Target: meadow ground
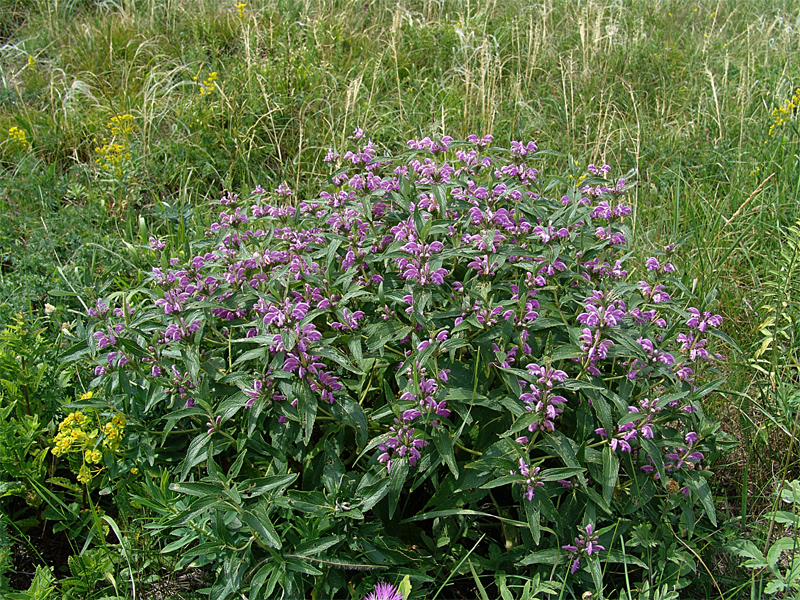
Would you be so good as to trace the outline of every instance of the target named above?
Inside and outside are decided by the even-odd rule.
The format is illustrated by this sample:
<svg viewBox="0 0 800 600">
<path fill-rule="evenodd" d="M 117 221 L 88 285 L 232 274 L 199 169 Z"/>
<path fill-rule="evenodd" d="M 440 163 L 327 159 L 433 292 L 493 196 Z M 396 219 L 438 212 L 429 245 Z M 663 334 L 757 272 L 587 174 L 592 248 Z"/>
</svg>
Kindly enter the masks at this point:
<svg viewBox="0 0 800 600">
<path fill-rule="evenodd" d="M 240 3 L 205 0 L 90 1 L 0 0 L 0 322 L 13 327 L 20 310 L 31 323 L 41 317 L 46 303 L 56 306 L 68 323 L 79 306 L 73 296 L 50 292 L 126 288 L 142 281 L 135 269 L 137 250 L 154 234 L 176 249 L 186 242 L 189 229 L 204 231 L 215 217 L 208 204 L 225 190 L 246 192 L 258 185 L 271 189 L 286 181 L 299 198 L 317 191 L 307 182 L 325 174 L 322 158 L 332 149 L 342 150 L 356 126 L 388 153 L 415 136 L 493 134 L 496 146 L 531 139 L 552 152 L 550 171 L 568 172 L 571 165 L 606 164 L 637 183 L 630 193 L 633 253 L 640 258 L 675 242 L 682 286 L 699 298 L 716 294 L 715 306 L 733 343 L 723 348 L 725 384 L 704 406 L 740 444 L 715 470 L 713 489 L 719 512 L 754 539 L 767 544 L 775 524 L 762 516 L 775 506 L 779 483 L 800 477 L 797 431 L 800 397 L 800 44 L 800 7 L 789 0 L 526 1 L 416 0 L 255 0 Z M 725 564 L 708 566 L 713 573 L 725 572 Z"/>
</svg>

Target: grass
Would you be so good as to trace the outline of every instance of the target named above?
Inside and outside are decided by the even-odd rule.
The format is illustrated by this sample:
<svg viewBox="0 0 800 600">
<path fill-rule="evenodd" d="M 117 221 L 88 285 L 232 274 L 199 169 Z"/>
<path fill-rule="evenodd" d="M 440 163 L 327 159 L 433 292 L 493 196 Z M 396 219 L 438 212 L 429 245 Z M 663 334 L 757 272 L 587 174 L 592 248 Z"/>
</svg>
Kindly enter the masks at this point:
<svg viewBox="0 0 800 600">
<path fill-rule="evenodd" d="M 684 285 L 701 297 L 716 289 L 716 309 L 726 317 L 725 329 L 744 353 L 729 353 L 729 393 L 717 395 L 708 408 L 726 416 L 726 428 L 746 442 L 722 472 L 731 482 L 728 501 L 736 512 L 768 508 L 776 480 L 799 476 L 797 457 L 776 455 L 771 449 L 797 443 L 797 390 L 800 385 L 797 344 L 797 223 L 800 194 L 800 139 L 797 115 L 769 135 L 773 112 L 800 84 L 800 8 L 790 0 L 588 1 L 579 3 L 453 0 L 253 0 L 242 6 L 210 0 L 123 0 L 119 2 L 0 0 L 0 184 L 3 297 L 14 310 L 40 311 L 50 289 L 71 285 L 92 289 L 98 279 L 94 266 L 124 265 L 130 257 L 114 238 L 140 244 L 152 232 L 170 236 L 177 244 L 185 221 L 207 222 L 206 204 L 224 189 L 243 190 L 286 182 L 300 195 L 314 192 L 303 187 L 329 148 L 342 148 L 353 127 L 362 126 L 377 143 L 391 146 L 413 135 L 492 133 L 501 145 L 513 139 L 536 139 L 540 146 L 637 175 L 631 224 L 639 256 L 679 241 Z M 111 118 L 131 114 L 135 128 L 127 135 L 112 135 Z M 107 142 L 122 146 L 116 164 L 98 150 Z M 25 143 L 7 134 L 14 126 L 25 133 Z"/>
</svg>

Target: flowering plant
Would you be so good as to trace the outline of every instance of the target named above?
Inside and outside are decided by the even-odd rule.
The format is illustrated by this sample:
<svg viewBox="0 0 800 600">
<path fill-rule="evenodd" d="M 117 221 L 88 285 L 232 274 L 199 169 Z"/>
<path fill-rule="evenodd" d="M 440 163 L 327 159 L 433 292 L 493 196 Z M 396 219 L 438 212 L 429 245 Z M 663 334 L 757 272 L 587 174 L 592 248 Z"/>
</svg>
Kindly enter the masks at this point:
<svg viewBox="0 0 800 600">
<path fill-rule="evenodd" d="M 655 536 L 692 535 L 698 523 L 717 524 L 705 465 L 723 447 L 717 424 L 706 419 L 699 401 L 722 382 L 705 380 L 719 356 L 712 352 L 722 318 L 712 312 L 713 294 L 698 302 L 676 277 L 672 245 L 641 263 L 631 258 L 627 178 L 608 180 L 610 167 L 589 165 L 586 174 L 571 160 L 569 176 L 544 179 L 538 171 L 549 157 L 532 142 L 512 142 L 509 150 L 491 147 L 492 136 L 412 140 L 405 151 L 385 158 L 359 128 L 351 138 L 360 148 L 325 158 L 335 168 L 317 198 L 297 198 L 284 183 L 271 194 L 258 186 L 246 199 L 227 193 L 220 201 L 219 217 L 177 256 L 166 256 L 162 240 L 151 238 L 152 273 L 143 287 L 95 300 L 84 335 L 68 355 L 92 366 L 96 387 L 127 416 L 128 458 L 149 476 L 135 498 L 152 510 L 150 528 L 173 538 L 164 551 L 181 551 L 180 564 L 216 564 L 217 579 L 211 597 L 269 597 L 279 585 L 286 595 L 333 595 L 346 586 L 361 598 L 380 577 L 407 572 L 420 589 L 458 573 L 467 554 L 480 573 L 528 572 L 602 594 L 605 579 L 598 561 L 626 562 L 626 577 L 660 563 L 675 586 L 687 584 L 695 560 L 673 542 L 662 544 L 660 559 L 640 540 L 642 523 L 652 523 Z M 613 580 L 621 571 L 611 567 L 604 576 Z"/>
</svg>

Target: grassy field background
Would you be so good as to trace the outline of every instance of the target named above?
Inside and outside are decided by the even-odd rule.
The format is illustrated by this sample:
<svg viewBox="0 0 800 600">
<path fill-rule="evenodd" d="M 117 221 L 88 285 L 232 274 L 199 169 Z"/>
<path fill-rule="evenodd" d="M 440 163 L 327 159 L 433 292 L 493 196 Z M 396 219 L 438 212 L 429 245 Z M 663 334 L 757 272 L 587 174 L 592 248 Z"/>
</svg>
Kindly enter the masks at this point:
<svg viewBox="0 0 800 600">
<path fill-rule="evenodd" d="M 382 148 L 397 149 L 411 136 L 493 134 L 498 145 L 530 139 L 565 156 L 558 161 L 566 171 L 569 155 L 583 165 L 609 163 L 617 176 L 634 170 L 632 230 L 638 255 L 678 242 L 683 285 L 699 294 L 717 293 L 725 330 L 742 350 L 726 349 L 727 391 L 714 396 L 708 407 L 743 444 L 720 469 L 715 492 L 729 516 L 752 514 L 752 523 L 768 507 L 778 481 L 799 476 L 796 446 L 800 372 L 798 341 L 800 288 L 800 140 L 795 90 L 800 86 L 800 6 L 781 0 L 656 1 L 388 0 L 252 0 L 244 3 L 197 0 L 88 1 L 0 0 L 0 229 L 2 320 L 7 324 L 15 310 L 40 315 L 45 302 L 79 308 L 47 294 L 54 288 L 92 289 L 116 270 L 119 285 L 139 276 L 129 268 L 131 254 L 154 233 L 180 244 L 183 229 L 210 223 L 209 202 L 226 190 L 240 191 L 287 182 L 299 197 L 314 192 L 306 182 L 324 172 L 322 159 L 330 148 L 341 149 L 357 125 Z"/>
</svg>

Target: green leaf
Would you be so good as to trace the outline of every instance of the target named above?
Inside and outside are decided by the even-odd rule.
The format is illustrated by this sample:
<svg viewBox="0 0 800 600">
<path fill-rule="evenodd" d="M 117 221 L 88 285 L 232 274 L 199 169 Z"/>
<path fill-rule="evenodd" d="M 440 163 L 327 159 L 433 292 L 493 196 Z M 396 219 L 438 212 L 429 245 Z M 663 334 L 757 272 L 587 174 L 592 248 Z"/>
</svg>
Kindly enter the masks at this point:
<svg viewBox="0 0 800 600">
<path fill-rule="evenodd" d="M 249 600 L 260 600 L 265 597 L 260 595 L 261 589 L 272 571 L 276 567 L 276 563 L 268 563 L 261 567 L 253 577 L 251 583 Z"/>
<path fill-rule="evenodd" d="M 692 392 L 692 399 L 698 400 L 704 397 L 719 388 L 727 379 L 727 377 L 724 377 L 708 383 L 698 388 Z"/>
<path fill-rule="evenodd" d="M 349 397 L 344 396 L 338 398 L 334 404 L 329 407 L 330 413 L 339 421 L 351 426 L 355 429 L 357 443 L 358 447 L 363 447 L 367 444 L 368 438 L 368 426 L 367 419 L 362 407 Z"/>
<path fill-rule="evenodd" d="M 553 361 L 583 357 L 585 353 L 578 347 L 570 345 L 564 345 L 555 349 L 552 354 L 551 359 Z"/>
<path fill-rule="evenodd" d="M 331 265 L 332 265 L 338 249 L 342 242 L 341 238 L 336 237 L 336 238 L 330 240 L 327 250 L 326 255 L 326 269 L 330 271 Z"/>
<path fill-rule="evenodd" d="M 599 558 L 595 555 L 584 559 L 588 561 L 588 566 L 594 583 L 596 592 L 601 600 L 603 597 L 602 593 L 603 587 L 602 575 Z"/>
<path fill-rule="evenodd" d="M 293 473 L 283 475 L 277 475 L 245 480 L 238 484 L 238 488 L 243 497 L 248 498 L 254 498 L 262 495 L 274 489 L 287 487 L 297 479 L 298 475 Z"/>
<path fill-rule="evenodd" d="M 785 582 L 779 579 L 773 579 L 768 583 L 764 589 L 764 593 L 769 596 L 775 595 L 780 592 L 783 592 L 786 587 Z"/>
<path fill-rule="evenodd" d="M 361 341 L 361 337 L 353 335 L 348 342 L 348 346 L 358 367 L 363 371 L 363 355 Z"/>
<path fill-rule="evenodd" d="M 751 541 L 747 540 L 739 539 L 725 547 L 728 551 L 740 557 L 760 560 L 764 559 L 763 555 L 759 548 Z M 766 566 L 766 561 L 763 565 Z"/>
<path fill-rule="evenodd" d="M 529 329 L 534 330 L 540 330 L 554 328 L 560 328 L 564 326 L 564 324 L 562 321 L 555 319 L 540 317 L 535 320 L 529 327 Z M 521 262 L 516 264 L 522 264 Z"/>
<path fill-rule="evenodd" d="M 357 375 L 365 375 L 362 371 L 354 367 L 346 357 L 341 352 L 334 348 L 330 347 L 314 347 L 314 353 L 332 360 L 343 367 L 347 370 Z"/>
<path fill-rule="evenodd" d="M 118 338 L 118 344 L 126 350 L 126 354 L 130 354 L 139 358 L 148 358 L 150 357 L 149 353 L 144 350 L 135 342 L 129 339 L 123 338 Z"/>
<path fill-rule="evenodd" d="M 775 541 L 769 549 L 766 556 L 766 560 L 769 567 L 774 570 L 783 552 L 786 551 L 796 550 L 798 545 L 797 540 L 789 537 L 784 537 Z"/>
<path fill-rule="evenodd" d="M 558 549 L 549 549 L 532 553 L 527 556 L 517 563 L 515 564 L 522 566 L 537 564 L 547 564 L 554 565 L 559 563 L 566 555 Z"/>
<path fill-rule="evenodd" d="M 642 568 L 647 568 L 646 564 L 635 556 L 628 553 L 624 553 L 619 550 L 614 549 L 610 549 L 603 554 L 603 558 L 604 562 L 625 563 L 628 565 L 633 565 Z"/>
<path fill-rule="evenodd" d="M 644 436 L 639 436 L 639 441 L 642 447 L 646 452 L 648 456 L 652 459 L 654 465 L 659 476 L 659 480 L 663 482 L 667 481 L 663 463 L 662 453 L 658 445 L 653 440 L 642 437 Z"/>
<path fill-rule="evenodd" d="M 603 497 L 606 503 L 610 503 L 614 493 L 618 477 L 620 464 L 618 458 L 615 453 L 611 450 L 610 446 L 605 446 L 603 453 L 603 470 L 602 477 Z"/>
<path fill-rule="evenodd" d="M 329 536 L 311 541 L 307 541 L 302 543 L 297 546 L 295 551 L 298 555 L 309 556 L 323 552 L 347 539 L 345 535 L 337 535 L 333 536 Z"/>
<path fill-rule="evenodd" d="M 388 493 L 389 507 L 389 518 L 392 518 L 396 510 L 400 495 L 409 472 L 409 463 L 407 458 L 401 458 L 392 461 L 389 476 L 389 489 Z"/>
<path fill-rule="evenodd" d="M 507 437 L 512 435 L 527 428 L 531 425 L 540 421 L 543 416 L 538 412 L 533 411 L 529 412 L 525 412 L 521 417 L 516 420 L 510 429 L 501 435 L 501 437 Z"/>
<path fill-rule="evenodd" d="M 359 483 L 359 487 L 356 491 L 356 497 L 361 499 L 359 507 L 362 511 L 366 512 L 372 508 L 388 493 L 390 480 L 387 476 L 373 483 L 361 487 L 363 483 Z"/>
<path fill-rule="evenodd" d="M 309 444 L 313 431 L 314 424 L 316 419 L 317 405 L 317 397 L 311 390 L 308 384 L 304 381 L 303 383 L 294 387 L 299 389 L 297 396 L 297 409 L 303 431 L 303 440 L 306 445 Z"/>
<path fill-rule="evenodd" d="M 407 336 L 411 331 L 411 327 L 405 326 L 400 321 L 387 321 L 374 328 L 367 328 L 368 336 L 366 343 L 369 351 L 372 352 L 383 349 L 385 345 L 391 341 L 400 340 Z"/>
<path fill-rule="evenodd" d="M 565 480 L 583 473 L 585 469 L 578 467 L 560 467 L 545 470 L 538 474 L 536 478 L 541 481 L 552 481 Z"/>
<path fill-rule="evenodd" d="M 322 571 L 302 560 L 294 557 L 286 557 L 286 566 L 290 570 L 314 576 L 319 576 L 324 575 Z"/>
<path fill-rule="evenodd" d="M 520 475 L 511 474 L 509 475 L 502 476 L 494 480 L 488 482 L 482 485 L 480 489 L 491 489 L 512 483 L 516 483 L 520 482 Z"/>
<path fill-rule="evenodd" d="M 590 487 L 589 487 L 582 489 L 587 495 L 594 503 L 594 504 L 600 508 L 609 515 L 613 516 L 611 509 L 607 501 L 595 490 Z"/>
<path fill-rule="evenodd" d="M 188 495 L 202 497 L 221 493 L 223 489 L 223 485 L 220 483 L 175 483 L 170 486 L 170 490 Z"/>
<path fill-rule="evenodd" d="M 729 336 L 723 332 L 716 329 L 712 328 L 707 331 L 709 334 L 722 340 L 725 342 L 732 348 L 741 356 L 744 354 L 743 351 L 735 341 Z"/>
<path fill-rule="evenodd" d="M 712 496 L 708 483 L 705 478 L 697 473 L 691 473 L 689 481 L 689 485 L 693 490 L 699 499 L 705 510 L 712 524 L 716 527 L 717 525 L 716 514 Z"/>
<path fill-rule="evenodd" d="M 449 509 L 447 510 L 438 510 L 420 514 L 405 519 L 400 523 L 405 523 L 451 516 L 482 517 L 490 518 L 519 527 L 528 527 L 527 523 L 502 517 L 494 514 L 467 509 Z"/>
<path fill-rule="evenodd" d="M 538 546 L 541 538 L 540 519 L 540 510 L 529 501 L 523 500 L 527 521 L 535 544 Z"/>
<path fill-rule="evenodd" d="M 458 387 L 445 389 L 445 398 L 448 402 L 453 400 L 458 401 L 463 401 L 468 403 L 476 401 L 485 402 L 483 403 L 490 401 L 487 397 L 470 389 Z"/>
<path fill-rule="evenodd" d="M 233 364 L 235 366 L 245 362 L 253 361 L 258 363 L 266 359 L 268 346 L 264 346 L 255 348 L 247 351 L 237 357 Z M 252 338 L 246 341 L 252 341 Z"/>
<path fill-rule="evenodd" d="M 765 514 L 766 519 L 774 519 L 775 523 L 787 524 L 791 524 L 795 527 L 800 527 L 800 515 L 785 511 L 770 511 Z"/>
<path fill-rule="evenodd" d="M 247 511 L 241 514 L 242 521 L 255 533 L 261 538 L 264 543 L 276 549 L 281 549 L 281 544 L 280 539 L 271 522 L 266 513 L 266 511 L 260 504 L 251 512 Z"/>
<path fill-rule="evenodd" d="M 198 539 L 198 534 L 195 532 L 191 532 L 178 539 L 168 544 L 161 549 L 161 553 L 168 554 L 182 548 L 197 539 Z"/>
<path fill-rule="evenodd" d="M 602 426 L 609 435 L 613 433 L 614 428 L 611 409 L 606 399 L 601 394 L 590 392 L 585 395 L 591 400 L 592 406 Z"/>
<path fill-rule="evenodd" d="M 574 442 L 559 431 L 555 431 L 546 436 L 544 445 L 552 450 L 563 462 L 568 467 L 583 470 L 577 458 L 577 448 Z M 587 481 L 581 471 L 577 475 L 579 481 L 584 487 Z"/>
<path fill-rule="evenodd" d="M 204 460 L 205 460 L 207 451 L 206 447 L 213 434 L 205 433 L 198 436 L 191 442 L 184 460 L 180 478 L 185 479 L 192 468 Z"/>
<path fill-rule="evenodd" d="M 91 353 L 87 340 L 82 341 L 77 343 L 66 350 L 57 357 L 60 362 L 73 362 Z"/>
<path fill-rule="evenodd" d="M 410 595 L 412 590 L 412 586 L 409 575 L 405 575 L 398 587 L 398 593 L 403 599 L 407 599 Z"/>
<path fill-rule="evenodd" d="M 310 491 L 290 490 L 288 494 L 290 501 L 290 505 L 300 511 L 315 515 L 325 515 L 333 512 L 333 508 L 326 500 L 322 492 L 316 491 Z"/>
<path fill-rule="evenodd" d="M 453 442 L 444 427 L 441 427 L 434 432 L 433 439 L 435 445 L 441 457 L 452 473 L 457 480 L 459 476 L 459 470 L 454 455 Z"/>
</svg>

